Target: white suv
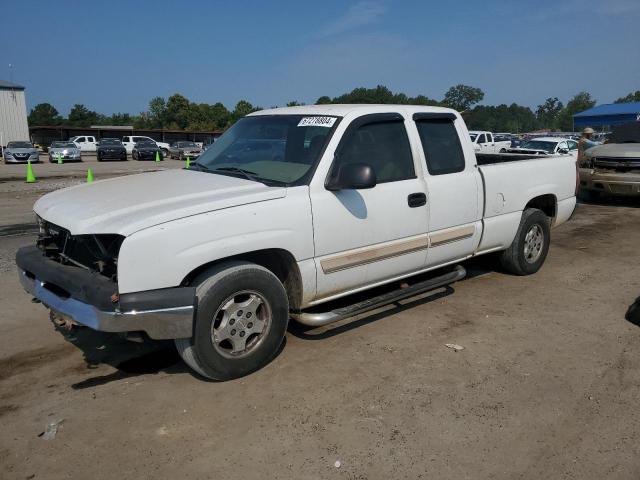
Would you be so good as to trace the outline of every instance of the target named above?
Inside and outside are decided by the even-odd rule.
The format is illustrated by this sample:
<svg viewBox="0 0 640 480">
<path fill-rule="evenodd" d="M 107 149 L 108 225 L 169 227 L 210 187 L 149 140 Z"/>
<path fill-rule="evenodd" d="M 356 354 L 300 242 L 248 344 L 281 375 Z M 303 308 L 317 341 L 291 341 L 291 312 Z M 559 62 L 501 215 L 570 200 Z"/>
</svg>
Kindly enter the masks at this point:
<svg viewBox="0 0 640 480">
<path fill-rule="evenodd" d="M 141 141 L 151 141 L 156 143 L 161 150 L 163 157 L 167 157 L 169 150 L 169 144 L 167 143 L 157 141 L 151 137 L 143 136 L 125 136 L 122 138 L 122 142 L 125 147 L 127 154 L 131 154 L 135 144 Z"/>
</svg>

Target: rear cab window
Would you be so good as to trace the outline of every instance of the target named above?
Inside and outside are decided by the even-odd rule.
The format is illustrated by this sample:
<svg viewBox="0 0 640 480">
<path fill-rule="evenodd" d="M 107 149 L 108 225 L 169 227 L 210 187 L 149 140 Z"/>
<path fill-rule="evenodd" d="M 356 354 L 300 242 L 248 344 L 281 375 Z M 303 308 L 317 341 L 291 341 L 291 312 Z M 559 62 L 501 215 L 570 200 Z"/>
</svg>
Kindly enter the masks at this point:
<svg viewBox="0 0 640 480">
<path fill-rule="evenodd" d="M 464 155 L 458 134 L 454 124 L 454 118 L 442 117 L 420 118 L 419 114 L 414 117 L 426 161 L 428 171 L 430 175 L 440 175 L 460 172 L 464 170 L 466 165 Z"/>
</svg>

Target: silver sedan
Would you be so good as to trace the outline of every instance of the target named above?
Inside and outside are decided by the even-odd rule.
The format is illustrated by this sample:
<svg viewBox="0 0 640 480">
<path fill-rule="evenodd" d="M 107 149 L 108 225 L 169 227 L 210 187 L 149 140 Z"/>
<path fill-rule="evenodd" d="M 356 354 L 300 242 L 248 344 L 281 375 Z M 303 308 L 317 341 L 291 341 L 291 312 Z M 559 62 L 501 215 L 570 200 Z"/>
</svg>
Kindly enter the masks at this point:
<svg viewBox="0 0 640 480">
<path fill-rule="evenodd" d="M 56 163 L 59 158 L 64 161 L 81 161 L 81 150 L 73 142 L 67 141 L 55 141 L 50 145 L 48 153 L 50 163 Z"/>
<path fill-rule="evenodd" d="M 26 163 L 30 161 L 33 163 L 39 162 L 39 155 L 38 151 L 30 142 L 24 141 L 14 141 L 8 142 L 7 146 L 3 150 L 4 163 Z"/>
</svg>

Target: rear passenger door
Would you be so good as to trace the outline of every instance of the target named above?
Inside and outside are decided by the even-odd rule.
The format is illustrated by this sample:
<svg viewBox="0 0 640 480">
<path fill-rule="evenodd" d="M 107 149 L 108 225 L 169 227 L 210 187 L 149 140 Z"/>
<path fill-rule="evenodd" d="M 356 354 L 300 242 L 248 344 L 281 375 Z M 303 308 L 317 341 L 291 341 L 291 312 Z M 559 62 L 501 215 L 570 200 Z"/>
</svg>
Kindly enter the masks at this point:
<svg viewBox="0 0 640 480">
<path fill-rule="evenodd" d="M 381 113 L 361 116 L 352 121 L 338 145 L 328 175 L 315 175 L 310 187 L 310 193 L 313 216 L 316 270 L 317 274 L 317 297 L 326 298 L 424 268 L 426 258 L 428 217 L 424 180 L 417 172 L 415 156 L 406 130 L 404 117 L 396 113 Z M 377 185 L 370 189 L 330 191 L 326 189 L 325 182 L 342 164 L 363 163 L 372 166 L 377 176 Z"/>
<path fill-rule="evenodd" d="M 470 147 L 466 153 L 459 138 L 466 138 L 467 134 L 461 120 L 452 114 L 416 113 L 414 119 L 422 148 L 422 158 L 426 165 L 425 178 L 428 197 L 429 215 L 429 248 L 427 258 L 427 266 L 435 266 L 465 258 L 475 250 L 480 241 L 482 212 L 482 181 L 475 162 L 465 160 L 473 158 L 473 152 Z"/>
</svg>

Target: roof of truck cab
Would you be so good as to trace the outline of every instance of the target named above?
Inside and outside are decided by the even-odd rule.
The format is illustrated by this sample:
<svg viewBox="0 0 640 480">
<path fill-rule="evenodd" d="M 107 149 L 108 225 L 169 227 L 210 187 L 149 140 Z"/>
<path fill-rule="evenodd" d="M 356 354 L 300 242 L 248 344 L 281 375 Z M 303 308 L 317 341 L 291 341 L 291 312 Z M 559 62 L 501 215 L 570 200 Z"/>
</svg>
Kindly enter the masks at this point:
<svg viewBox="0 0 640 480">
<path fill-rule="evenodd" d="M 411 114 L 420 112 L 437 113 L 456 113 L 455 110 L 441 107 L 414 105 L 376 104 L 327 104 L 323 105 L 309 105 L 268 109 L 262 110 L 249 114 L 249 116 L 270 115 L 315 115 L 338 116 L 343 117 L 352 113 L 360 115 L 375 113 L 383 113 L 394 112 L 407 114 Z"/>
</svg>

